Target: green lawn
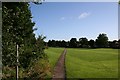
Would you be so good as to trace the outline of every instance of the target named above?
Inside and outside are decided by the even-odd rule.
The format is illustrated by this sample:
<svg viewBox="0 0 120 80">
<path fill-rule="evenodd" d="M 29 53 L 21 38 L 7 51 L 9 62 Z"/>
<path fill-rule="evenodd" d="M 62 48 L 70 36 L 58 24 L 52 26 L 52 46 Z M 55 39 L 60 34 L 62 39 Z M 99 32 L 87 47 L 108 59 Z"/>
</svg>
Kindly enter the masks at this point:
<svg viewBox="0 0 120 80">
<path fill-rule="evenodd" d="M 66 62 L 66 66 L 67 78 L 116 78 L 118 74 L 118 50 L 116 49 L 67 49 Z"/>
<path fill-rule="evenodd" d="M 51 67 L 52 71 L 55 65 L 58 60 L 58 59 L 63 51 L 65 49 L 63 48 L 47 48 L 49 49 L 45 49 L 45 53 L 47 54 Z"/>
<path fill-rule="evenodd" d="M 118 50 L 116 49 L 81 49 L 67 48 L 66 61 L 66 68 L 67 78 L 116 78 L 118 74 Z M 45 52 L 48 56 L 49 61 L 50 61 L 51 68 L 53 69 L 60 55 L 64 49 L 65 48 L 48 48 L 50 49 L 46 49 Z"/>
</svg>

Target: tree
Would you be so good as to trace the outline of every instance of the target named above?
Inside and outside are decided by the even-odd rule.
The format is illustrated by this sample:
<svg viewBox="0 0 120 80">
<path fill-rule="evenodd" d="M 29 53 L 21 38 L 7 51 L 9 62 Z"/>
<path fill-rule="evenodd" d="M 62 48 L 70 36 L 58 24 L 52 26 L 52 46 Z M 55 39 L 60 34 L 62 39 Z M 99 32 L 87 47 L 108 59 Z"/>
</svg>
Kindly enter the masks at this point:
<svg viewBox="0 0 120 80">
<path fill-rule="evenodd" d="M 49 47 L 53 47 L 50 45 L 52 45 L 51 41 L 50 39 L 47 43 Z"/>
<path fill-rule="evenodd" d="M 63 39 L 61 43 L 62 47 L 66 47 L 67 45 L 65 41 Z"/>
<path fill-rule="evenodd" d="M 14 72 L 14 68 L 16 65 L 16 58 L 17 60 L 16 53 L 16 45 L 19 45 L 19 63 L 20 61 L 19 67 L 24 69 L 27 70 L 32 66 L 33 66 L 32 64 L 39 59 L 44 57 L 44 55 L 45 55 L 43 50 L 44 46 L 43 44 L 44 42 L 44 37 L 40 36 L 36 39 L 34 34 L 33 31 L 37 29 L 33 29 L 35 23 L 31 20 L 32 17 L 31 12 L 29 8 L 29 5 L 26 1 L 25 3 L 21 2 L 11 2 L 9 3 L 3 3 L 2 6 L 2 16 L 3 20 L 2 31 L 2 56 L 3 70 L 3 74 L 6 75 L 2 77 L 6 77 L 7 73 L 8 74 L 9 74 L 11 75 L 7 77 L 14 76 L 15 78 L 15 74 L 14 75 L 10 74 L 13 73 L 16 73 Z M 11 73 L 8 68 L 8 70 L 4 67 L 8 67 L 12 69 Z"/>
<path fill-rule="evenodd" d="M 91 39 L 88 43 L 91 48 L 94 48 L 95 46 L 95 41 Z"/>
<path fill-rule="evenodd" d="M 56 44 L 56 42 L 59 43 L 57 41 L 53 40 L 49 40 L 48 42 L 48 46 L 51 47 L 55 47 L 59 44 Z"/>
<path fill-rule="evenodd" d="M 31 22 L 31 17 L 32 19 L 30 11 L 28 8 L 29 4 L 27 3 L 3 3 L 3 13 L 2 11 L 3 17 L 3 28 L 2 26 L 3 30 L 2 28 L 3 36 L 2 35 L 3 39 L 2 37 L 3 41 L 3 63 L 6 63 L 6 59 L 7 59 L 9 58 L 5 58 L 7 55 L 11 55 L 10 54 L 9 51 L 14 50 L 14 54 L 12 53 L 11 58 L 10 56 L 9 56 L 10 60 L 9 59 L 7 64 L 10 62 L 11 66 L 13 62 L 14 63 L 15 60 L 11 59 L 13 58 L 13 54 L 15 58 L 16 53 L 15 48 L 15 47 L 12 48 L 12 45 L 13 46 L 17 45 L 18 43 L 19 47 L 26 39 L 26 38 L 30 38 L 31 35 L 33 31 L 32 27 L 33 29 L 34 24 L 35 23 Z M 11 50 L 10 48 L 9 48 L 7 47 L 11 47 Z"/>
<path fill-rule="evenodd" d="M 75 38 L 71 38 L 69 45 L 71 48 L 76 48 L 77 46 L 77 39 Z"/>
<path fill-rule="evenodd" d="M 80 47 L 85 48 L 89 47 L 88 46 L 88 39 L 86 38 L 81 38 L 79 39 Z"/>
<path fill-rule="evenodd" d="M 109 41 L 109 47 L 112 48 L 119 48 L 119 39 L 118 41 L 116 40 L 112 41 Z"/>
<path fill-rule="evenodd" d="M 56 42 L 57 41 L 53 40 L 51 41 L 52 47 L 56 47 Z"/>
<path fill-rule="evenodd" d="M 57 39 L 56 43 L 56 47 L 61 47 L 61 41 L 58 41 Z"/>
<path fill-rule="evenodd" d="M 120 50 L 120 38 L 118 41 L 118 47 Z"/>
<path fill-rule="evenodd" d="M 96 43 L 97 47 L 104 48 L 104 47 L 108 47 L 108 38 L 106 34 L 102 33 L 101 35 L 100 33 L 96 40 Z"/>
</svg>

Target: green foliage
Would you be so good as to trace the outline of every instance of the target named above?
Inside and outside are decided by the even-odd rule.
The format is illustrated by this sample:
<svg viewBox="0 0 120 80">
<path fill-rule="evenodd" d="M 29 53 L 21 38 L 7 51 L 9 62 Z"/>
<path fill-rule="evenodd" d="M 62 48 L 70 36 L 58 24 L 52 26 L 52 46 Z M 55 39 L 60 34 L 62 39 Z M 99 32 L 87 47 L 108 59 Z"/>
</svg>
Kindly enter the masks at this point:
<svg viewBox="0 0 120 80">
<path fill-rule="evenodd" d="M 48 42 L 48 46 L 51 47 L 56 47 L 56 43 L 58 43 L 54 40 L 51 41 L 50 39 Z"/>
<path fill-rule="evenodd" d="M 40 59 L 40 60 L 35 62 L 31 68 L 30 70 L 29 68 L 29 75 L 28 73 L 29 78 L 44 78 L 49 75 L 50 75 L 50 71 L 49 73 L 50 69 L 50 66 L 48 62 L 48 60 L 44 59 Z"/>
<path fill-rule="evenodd" d="M 69 46 L 68 43 L 69 42 L 63 41 L 65 40 L 59 41 L 51 40 L 53 41 L 49 40 L 48 43 L 47 43 L 49 47 L 65 47 Z"/>
<path fill-rule="evenodd" d="M 17 60 L 16 53 L 16 46 L 18 43 L 19 47 L 19 63 L 20 73 L 21 75 L 18 75 L 22 78 L 27 76 L 29 72 L 29 68 L 30 70 L 38 60 L 39 62 L 39 59 L 42 59 L 46 61 L 47 59 L 46 55 L 44 53 L 44 41 L 45 37 L 41 35 L 36 40 L 35 35 L 33 32 L 35 29 L 33 29 L 34 24 L 35 24 L 31 19 L 32 17 L 31 12 L 29 8 L 29 4 L 26 2 L 27 3 L 19 2 L 12 2 L 8 3 L 3 3 L 2 8 L 3 8 L 2 12 L 3 16 L 1 17 L 3 17 L 2 38 L 2 47 L 3 45 L 2 54 L 3 72 L 4 77 L 7 78 L 6 75 L 9 75 L 9 77 L 15 77 L 16 76 L 11 74 L 16 72 L 14 71 L 16 70 L 12 69 L 16 67 L 16 58 Z M 37 66 L 43 68 L 46 66 L 41 66 L 41 63 Z M 42 63 L 44 64 L 48 63 L 47 61 L 46 63 Z M 42 70 L 44 74 L 44 69 L 43 70 Z M 22 76 L 23 73 L 24 76 Z M 32 73 L 31 74 L 32 76 Z"/>
<path fill-rule="evenodd" d="M 5 73 L 1 75 L 3 75 L 3 79 L 5 79 L 8 78 L 6 79 L 13 78 L 15 79 L 14 75 L 15 76 L 16 75 L 15 70 L 16 70 L 15 67 L 12 67 L 4 66 L 2 72 L 3 73 Z"/>
<path fill-rule="evenodd" d="M 79 40 L 78 42 L 76 38 L 71 38 L 70 41 L 61 40 L 63 41 L 59 40 L 60 41 L 56 40 L 50 40 L 47 42 L 45 43 L 48 44 L 49 47 L 61 47 L 76 48 L 109 48 L 107 47 L 112 48 L 120 48 L 119 45 L 120 47 L 119 42 L 119 40 L 108 41 L 108 38 L 106 34 L 102 33 L 103 34 L 99 34 L 99 35 L 96 40 L 97 41 L 92 40 L 92 39 L 88 41 L 89 40 L 85 37 L 83 38 L 79 38 Z"/>
<path fill-rule="evenodd" d="M 81 38 L 79 39 L 80 47 L 84 48 L 88 48 L 88 39 L 86 38 Z"/>
<path fill-rule="evenodd" d="M 31 21 L 31 17 L 32 19 L 30 11 L 28 8 L 29 4 L 28 6 L 28 3 L 3 3 L 3 13 L 2 11 L 3 17 L 3 32 L 5 32 L 10 33 L 5 36 L 9 36 L 12 42 L 16 43 L 17 44 L 21 44 L 23 42 L 24 38 L 26 38 L 30 37 L 30 36 L 33 31 L 33 29 L 32 29 L 34 25 L 33 21 L 32 23 Z"/>
<path fill-rule="evenodd" d="M 95 41 L 91 39 L 88 43 L 89 44 L 91 48 L 95 48 Z"/>
<path fill-rule="evenodd" d="M 29 39 L 26 38 L 31 38 L 31 36 L 33 33 L 33 29 L 32 29 L 34 25 L 33 21 L 32 23 L 31 20 L 31 14 L 29 9 L 28 8 L 29 4 L 28 6 L 28 3 L 21 3 L 17 2 L 19 3 L 3 3 L 3 7 L 2 5 L 3 9 L 2 13 L 3 15 L 3 22 L 2 33 L 3 31 L 2 39 L 3 43 L 2 41 L 3 47 L 3 63 L 4 65 L 8 65 L 9 62 L 11 64 L 8 66 L 13 66 L 11 65 L 15 66 L 12 64 L 15 64 L 16 48 L 16 44 L 20 45 L 19 46 L 19 48 L 22 43 L 23 45 L 25 41 Z M 29 41 L 30 43 L 30 40 Z"/>
<path fill-rule="evenodd" d="M 99 34 L 99 35 L 96 40 L 96 43 L 98 47 L 108 47 L 108 38 L 106 34 Z"/>
<path fill-rule="evenodd" d="M 75 48 L 77 47 L 77 39 L 75 38 L 71 38 L 70 42 L 69 46 L 70 44 L 70 47 Z"/>
</svg>

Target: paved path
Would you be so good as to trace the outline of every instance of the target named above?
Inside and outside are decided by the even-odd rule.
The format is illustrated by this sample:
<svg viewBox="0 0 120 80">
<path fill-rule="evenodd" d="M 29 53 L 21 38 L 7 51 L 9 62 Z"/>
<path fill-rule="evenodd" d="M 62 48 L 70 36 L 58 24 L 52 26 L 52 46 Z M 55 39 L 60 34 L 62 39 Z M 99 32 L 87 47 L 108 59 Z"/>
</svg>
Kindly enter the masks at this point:
<svg viewBox="0 0 120 80">
<path fill-rule="evenodd" d="M 53 74 L 52 80 L 65 80 L 65 61 L 66 49 L 64 49 L 63 53 L 61 55 L 58 60 L 54 69 Z"/>
</svg>

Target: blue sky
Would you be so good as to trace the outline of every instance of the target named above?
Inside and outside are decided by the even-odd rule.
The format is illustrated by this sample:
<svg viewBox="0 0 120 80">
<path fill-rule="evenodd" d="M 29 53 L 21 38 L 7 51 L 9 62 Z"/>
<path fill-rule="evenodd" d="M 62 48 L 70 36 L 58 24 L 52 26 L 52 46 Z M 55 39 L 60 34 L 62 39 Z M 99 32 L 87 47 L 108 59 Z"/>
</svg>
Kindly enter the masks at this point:
<svg viewBox="0 0 120 80">
<path fill-rule="evenodd" d="M 45 40 L 46 41 L 54 39 L 57 40 L 65 40 L 67 41 L 74 37 L 78 39 L 82 37 L 87 37 L 89 41 L 91 39 L 95 40 L 100 33 L 106 33 L 109 38 L 109 40 L 113 40 L 118 38 L 118 6 L 117 2 L 45 2 L 41 5 L 36 5 L 32 3 L 31 2 L 30 7 L 33 18 L 32 20 L 36 23 L 34 27 L 38 28 L 38 30 L 34 32 L 36 34 L 36 38 L 37 36 L 42 34 L 47 37 Z"/>
</svg>

